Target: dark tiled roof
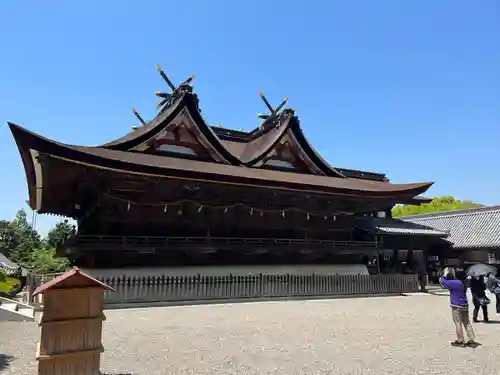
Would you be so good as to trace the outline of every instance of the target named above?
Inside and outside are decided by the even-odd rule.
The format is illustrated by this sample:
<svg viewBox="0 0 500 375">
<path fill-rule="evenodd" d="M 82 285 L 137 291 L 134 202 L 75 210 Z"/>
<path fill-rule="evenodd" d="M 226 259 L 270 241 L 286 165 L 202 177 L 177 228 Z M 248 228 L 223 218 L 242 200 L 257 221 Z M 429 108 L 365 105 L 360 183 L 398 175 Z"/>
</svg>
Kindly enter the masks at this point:
<svg viewBox="0 0 500 375">
<path fill-rule="evenodd" d="M 429 214 L 408 216 L 401 219 L 408 222 L 429 226 L 437 230 L 449 231 L 450 234 L 447 240 L 451 242 L 455 248 L 493 248 L 500 247 L 500 206 L 491 206 L 471 209 L 451 211 Z"/>
<path fill-rule="evenodd" d="M 404 221 L 395 219 L 369 218 L 358 218 L 356 225 L 360 228 L 377 234 L 398 235 L 417 235 L 432 236 L 445 237 L 449 234 L 445 231 L 437 230 L 427 226 Z"/>
<path fill-rule="evenodd" d="M 13 276 L 17 275 L 19 271 L 21 271 L 21 275 L 24 276 L 28 275 L 28 270 L 25 268 L 20 266 L 6 257 L 4 254 L 0 253 L 0 269 L 8 276 Z"/>
<path fill-rule="evenodd" d="M 417 196 L 412 199 L 416 202 L 415 203 L 429 203 L 434 199 L 432 198 L 431 198 L 423 196 Z"/>
<path fill-rule="evenodd" d="M 15 263 L 6 257 L 4 254 L 0 253 L 0 268 L 9 269 L 17 269 L 19 266 Z"/>
</svg>

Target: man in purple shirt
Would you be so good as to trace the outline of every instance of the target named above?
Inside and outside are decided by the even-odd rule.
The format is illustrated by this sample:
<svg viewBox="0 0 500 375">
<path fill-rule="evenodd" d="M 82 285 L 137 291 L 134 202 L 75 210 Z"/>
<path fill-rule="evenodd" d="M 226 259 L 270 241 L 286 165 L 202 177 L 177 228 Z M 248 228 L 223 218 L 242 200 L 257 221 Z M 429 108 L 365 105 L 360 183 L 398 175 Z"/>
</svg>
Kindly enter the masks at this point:
<svg viewBox="0 0 500 375">
<path fill-rule="evenodd" d="M 443 276 L 438 280 L 442 286 L 450 291 L 450 305 L 452 309 L 452 315 L 456 330 L 457 340 L 456 340 L 450 344 L 454 346 L 463 346 L 467 345 L 472 346 L 476 345 L 473 328 L 469 316 L 469 308 L 466 293 L 465 278 L 465 274 L 462 270 L 456 274 L 454 270 L 450 268 L 446 268 Z M 468 341 L 466 344 L 464 340 L 464 335 L 463 328 L 464 326 L 467 333 Z"/>
</svg>

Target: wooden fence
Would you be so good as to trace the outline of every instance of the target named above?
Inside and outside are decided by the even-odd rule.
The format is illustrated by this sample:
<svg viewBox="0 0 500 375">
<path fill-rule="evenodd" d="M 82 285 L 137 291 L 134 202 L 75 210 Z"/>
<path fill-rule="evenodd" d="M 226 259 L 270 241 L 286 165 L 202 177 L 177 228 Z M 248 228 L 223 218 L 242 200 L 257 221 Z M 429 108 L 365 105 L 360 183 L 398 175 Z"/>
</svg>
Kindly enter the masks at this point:
<svg viewBox="0 0 500 375">
<path fill-rule="evenodd" d="M 418 277 L 414 275 L 293 275 L 267 275 L 261 274 L 256 276 L 203 276 L 175 277 L 163 275 L 159 276 L 144 276 L 96 277 L 100 280 L 114 288 L 116 292 L 106 292 L 105 301 L 107 307 L 116 307 L 134 304 L 139 304 L 144 306 L 162 303 L 183 303 L 209 301 L 257 299 L 262 298 L 329 297 L 344 295 L 397 294 L 415 292 L 419 291 Z M 54 275 L 41 276 L 40 282 L 44 282 L 50 280 Z"/>
</svg>

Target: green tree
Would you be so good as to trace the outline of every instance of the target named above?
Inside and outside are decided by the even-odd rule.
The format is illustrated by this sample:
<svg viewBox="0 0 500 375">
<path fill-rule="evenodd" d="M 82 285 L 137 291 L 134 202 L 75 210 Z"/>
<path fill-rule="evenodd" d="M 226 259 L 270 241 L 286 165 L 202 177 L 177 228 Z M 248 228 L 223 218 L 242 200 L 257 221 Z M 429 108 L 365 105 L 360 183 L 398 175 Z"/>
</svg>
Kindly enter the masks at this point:
<svg viewBox="0 0 500 375">
<path fill-rule="evenodd" d="M 45 246 L 47 248 L 53 249 L 57 249 L 70 237 L 75 233 L 75 226 L 70 224 L 67 219 L 63 221 L 58 223 L 57 223 L 55 227 L 49 231 L 47 235 L 44 240 Z"/>
<path fill-rule="evenodd" d="M 8 255 L 13 261 L 22 264 L 29 264 L 32 252 L 36 249 L 40 248 L 42 244 L 40 236 L 36 230 L 32 228 L 31 224 L 28 222 L 26 212 L 22 209 L 17 212 L 16 216 L 5 229 L 2 236 L 7 246 L 6 247 Z"/>
<path fill-rule="evenodd" d="M 31 256 L 30 262 L 30 266 L 34 269 L 36 273 L 41 274 L 63 272 L 71 265 L 67 258 L 57 256 L 55 249 L 51 248 L 46 248 L 44 249 L 38 249 L 33 252 Z"/>
<path fill-rule="evenodd" d="M 39 234 L 31 225 L 28 221 L 26 212 L 23 210 L 19 210 L 14 219 L 11 221 L 0 220 L 0 248 L 8 258 L 19 264 L 32 269 L 37 273 L 48 273 L 64 271 L 69 265 L 69 261 L 64 257 L 56 257 L 56 250 L 68 237 L 74 233 L 75 229 L 67 220 L 59 223 L 48 233 L 46 237 L 42 240 Z"/>
<path fill-rule="evenodd" d="M 9 298 L 17 286 L 19 285 L 20 281 L 15 278 L 7 276 L 4 272 L 4 271 L 0 269 L 0 296 L 4 296 Z"/>
<path fill-rule="evenodd" d="M 392 210 L 392 216 L 397 217 L 421 214 L 436 213 L 438 212 L 465 209 L 482 207 L 482 205 L 466 200 L 458 200 L 451 196 L 445 196 L 441 197 L 436 197 L 429 203 L 422 204 L 418 206 L 414 205 L 399 205 L 395 206 Z"/>
<path fill-rule="evenodd" d="M 10 225 L 10 221 L 2 220 L 0 220 L 0 251 L 4 251 L 6 256 L 9 256 L 10 252 L 11 247 L 12 249 L 13 236 L 13 232 L 11 229 Z"/>
</svg>

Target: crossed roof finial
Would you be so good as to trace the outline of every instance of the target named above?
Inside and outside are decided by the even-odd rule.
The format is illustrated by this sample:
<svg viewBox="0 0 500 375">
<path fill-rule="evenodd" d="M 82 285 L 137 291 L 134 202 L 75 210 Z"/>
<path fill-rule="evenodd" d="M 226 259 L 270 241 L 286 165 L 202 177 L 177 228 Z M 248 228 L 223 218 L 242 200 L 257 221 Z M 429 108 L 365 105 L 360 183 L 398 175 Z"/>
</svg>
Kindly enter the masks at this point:
<svg viewBox="0 0 500 375">
<path fill-rule="evenodd" d="M 265 120 L 271 117 L 275 117 L 278 113 L 288 101 L 288 97 L 286 97 L 276 109 L 273 108 L 266 98 L 262 92 L 258 92 L 261 98 L 264 102 L 270 112 L 270 114 L 264 114 L 260 113 L 259 112 L 258 117 Z"/>
<path fill-rule="evenodd" d="M 161 109 L 165 107 L 169 103 L 170 103 L 172 99 L 179 90 L 179 89 L 183 89 L 192 91 L 192 86 L 190 85 L 195 76 L 191 75 L 188 79 L 183 82 L 177 87 L 175 86 L 162 69 L 158 64 L 157 69 L 161 76 L 165 81 L 171 90 L 171 93 L 163 92 L 156 92 L 155 94 L 162 99 L 158 105 L 157 104 L 157 109 Z"/>
</svg>

